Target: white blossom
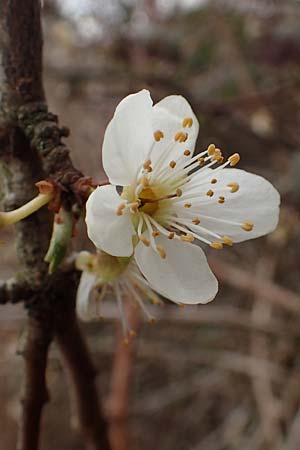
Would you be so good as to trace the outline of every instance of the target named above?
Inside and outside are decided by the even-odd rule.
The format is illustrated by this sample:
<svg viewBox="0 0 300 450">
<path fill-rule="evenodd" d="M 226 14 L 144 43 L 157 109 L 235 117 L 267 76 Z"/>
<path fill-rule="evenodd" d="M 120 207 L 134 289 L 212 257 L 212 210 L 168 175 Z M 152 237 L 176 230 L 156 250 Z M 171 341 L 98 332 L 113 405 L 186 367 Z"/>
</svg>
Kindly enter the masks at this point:
<svg viewBox="0 0 300 450">
<path fill-rule="evenodd" d="M 264 178 L 232 167 L 240 161 L 239 154 L 234 153 L 225 162 L 221 151 L 212 144 L 205 150 L 193 155 L 199 127 L 198 122 L 189 104 L 183 97 L 174 95 L 165 98 L 153 106 L 149 91 L 143 90 L 124 98 L 117 107 L 114 115 L 106 130 L 103 145 L 103 165 L 111 184 L 97 188 L 91 195 L 87 203 L 86 221 L 89 237 L 98 248 L 114 256 L 129 256 L 134 253 L 137 265 L 148 281 L 155 286 L 158 292 L 174 301 L 182 303 L 204 303 L 214 299 L 218 288 L 217 281 L 209 268 L 203 250 L 191 242 L 196 241 L 220 249 L 227 245 L 264 235 L 274 230 L 278 222 L 280 198 L 276 189 Z"/>
</svg>

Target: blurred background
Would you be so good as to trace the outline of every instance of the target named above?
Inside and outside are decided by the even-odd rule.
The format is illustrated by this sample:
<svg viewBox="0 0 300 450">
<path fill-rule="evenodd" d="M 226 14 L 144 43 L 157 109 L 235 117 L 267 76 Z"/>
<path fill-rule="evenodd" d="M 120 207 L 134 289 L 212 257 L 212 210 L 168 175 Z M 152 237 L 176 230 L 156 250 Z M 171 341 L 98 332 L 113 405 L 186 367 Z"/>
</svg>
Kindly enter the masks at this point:
<svg viewBox="0 0 300 450">
<path fill-rule="evenodd" d="M 123 396 L 129 398 L 128 407 L 119 422 L 120 441 L 114 450 L 291 450 L 300 449 L 300 169 L 300 2 L 296 0 L 110 0 L 45 0 L 43 4 L 44 50 L 44 79 L 50 109 L 59 115 L 61 123 L 70 127 L 72 135 L 68 140 L 76 167 L 99 182 L 105 179 L 101 164 L 101 145 L 105 128 L 118 102 L 126 95 L 142 88 L 149 88 L 155 101 L 169 94 L 181 94 L 189 100 L 201 124 L 197 149 L 204 149 L 212 141 L 227 155 L 238 151 L 241 157 L 240 167 L 265 176 L 278 188 L 282 196 L 281 220 L 277 230 L 267 237 L 240 244 L 220 252 L 210 251 L 212 266 L 220 280 L 221 289 L 214 302 L 206 306 L 182 309 L 171 305 L 154 311 L 158 323 L 151 327 L 143 318 L 134 317 L 138 334 L 129 352 L 121 344 L 115 305 L 108 305 L 103 322 L 84 326 L 99 374 L 99 389 L 105 401 L 107 412 L 111 410 L 119 375 L 131 368 Z M 13 450 L 15 446 L 21 377 L 22 359 L 16 355 L 22 343 L 24 313 L 21 306 L 1 306 L 0 323 L 0 450 Z M 73 429 L 75 425 L 70 408 L 65 379 L 56 349 L 52 347 L 48 373 L 51 401 L 44 414 L 42 450 L 82 450 L 84 446 Z M 6 278 L 17 270 L 12 230 L 1 230 L 0 278 Z M 89 244 L 82 226 L 74 248 L 87 248 Z"/>
</svg>

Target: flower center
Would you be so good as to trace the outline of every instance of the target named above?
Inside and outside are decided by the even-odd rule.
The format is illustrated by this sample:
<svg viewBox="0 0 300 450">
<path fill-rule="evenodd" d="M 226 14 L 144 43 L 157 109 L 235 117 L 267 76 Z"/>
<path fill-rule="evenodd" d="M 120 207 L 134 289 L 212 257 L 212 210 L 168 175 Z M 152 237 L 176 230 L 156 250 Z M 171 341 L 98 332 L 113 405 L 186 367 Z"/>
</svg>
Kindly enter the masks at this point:
<svg viewBox="0 0 300 450">
<path fill-rule="evenodd" d="M 223 168 L 236 165 L 240 159 L 239 153 L 233 154 L 225 161 L 221 151 L 214 144 L 210 144 L 207 149 L 191 157 L 191 151 L 187 149 L 189 136 L 187 129 L 192 127 L 194 121 L 190 118 L 183 118 L 182 127 L 166 145 L 161 153 L 157 153 L 159 142 L 165 138 L 163 131 L 158 130 L 154 132 L 154 142 L 136 176 L 135 185 L 124 187 L 122 195 L 126 202 L 119 205 L 117 214 L 122 215 L 125 208 L 129 208 L 137 233 L 137 237 L 144 245 L 152 247 L 162 258 L 166 258 L 166 250 L 155 240 L 160 234 L 170 239 L 179 239 L 186 242 L 192 242 L 196 239 L 205 243 L 216 249 L 221 249 L 225 245 L 232 245 L 233 241 L 230 236 L 224 236 L 212 230 L 210 224 L 213 220 L 219 229 L 223 225 L 241 228 L 247 232 L 251 232 L 254 226 L 252 222 L 247 220 L 240 222 L 230 221 L 226 217 L 222 218 L 222 211 L 220 216 L 214 212 L 215 205 L 225 205 L 218 208 L 226 208 L 227 196 L 237 193 L 240 188 L 239 184 L 233 179 L 224 187 L 218 175 Z M 208 205 L 213 205 L 213 216 L 204 215 Z M 203 224 L 202 219 L 207 225 Z"/>
<path fill-rule="evenodd" d="M 152 215 L 157 211 L 159 206 L 159 202 L 154 192 L 150 187 L 146 187 L 141 191 L 139 195 L 139 199 L 140 203 L 139 210 L 140 211 L 147 214 Z"/>
</svg>

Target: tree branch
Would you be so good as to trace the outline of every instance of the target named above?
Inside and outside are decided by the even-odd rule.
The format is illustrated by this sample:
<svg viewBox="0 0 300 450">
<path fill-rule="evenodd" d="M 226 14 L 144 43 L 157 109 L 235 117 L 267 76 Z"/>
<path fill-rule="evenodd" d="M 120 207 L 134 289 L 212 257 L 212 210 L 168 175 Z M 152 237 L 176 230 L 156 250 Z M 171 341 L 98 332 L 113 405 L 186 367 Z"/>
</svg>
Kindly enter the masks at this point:
<svg viewBox="0 0 300 450">
<path fill-rule="evenodd" d="M 48 351 L 52 338 L 51 326 L 49 327 L 44 321 L 40 321 L 34 318 L 29 318 L 27 325 L 27 332 L 25 348 L 22 352 L 25 362 L 25 369 L 24 392 L 22 402 L 23 413 L 20 418 L 18 442 L 17 447 L 18 450 L 38 450 L 39 446 L 40 425 L 43 407 L 48 400 L 48 393 L 46 385 L 46 372 Z"/>
<path fill-rule="evenodd" d="M 63 362 L 69 377 L 70 382 L 78 417 L 78 424 L 88 450 L 110 450 L 110 446 L 107 436 L 107 425 L 102 412 L 100 404 L 97 399 L 96 377 L 97 372 L 88 353 L 87 348 L 82 336 L 75 314 L 74 309 L 70 309 L 64 319 L 64 323 L 56 329 L 55 335 L 55 339 L 63 358 Z"/>
<path fill-rule="evenodd" d="M 73 165 L 69 156 L 69 151 L 60 139 L 69 134 L 65 128 L 59 127 L 57 117 L 48 112 L 42 83 L 42 36 L 40 16 L 41 0 L 0 0 L 0 155 L 5 168 L 6 178 L 6 209 L 15 209 L 35 196 L 35 182 L 50 177 L 58 183 L 62 190 L 62 202 L 68 211 L 76 204 L 80 207 L 85 200 L 90 183 Z M 25 360 L 25 392 L 20 423 L 18 450 L 37 450 L 39 434 L 41 412 L 47 397 L 45 378 L 48 350 L 54 330 L 76 390 L 81 421 L 89 449 L 98 450 L 109 450 L 105 424 L 100 408 L 94 379 L 95 373 L 86 347 L 78 328 L 74 311 L 75 299 L 78 277 L 74 269 L 67 272 L 59 270 L 50 276 L 44 258 L 50 241 L 52 218 L 48 210 L 45 208 L 16 224 L 17 250 L 24 278 L 24 291 L 20 291 L 22 284 L 3 283 L 0 288 L 1 302 L 23 298 L 29 314 L 27 340 L 24 354 Z M 33 293 L 27 291 L 29 285 Z"/>
</svg>

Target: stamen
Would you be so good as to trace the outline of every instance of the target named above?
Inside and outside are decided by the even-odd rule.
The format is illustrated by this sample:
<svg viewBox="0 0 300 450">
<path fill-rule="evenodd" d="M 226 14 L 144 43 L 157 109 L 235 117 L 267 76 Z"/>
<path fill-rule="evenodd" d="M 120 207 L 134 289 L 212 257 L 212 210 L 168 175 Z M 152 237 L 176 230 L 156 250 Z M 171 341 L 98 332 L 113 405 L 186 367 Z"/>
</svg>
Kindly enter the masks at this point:
<svg viewBox="0 0 300 450">
<path fill-rule="evenodd" d="M 177 132 L 174 137 L 174 139 L 175 141 L 180 143 L 185 142 L 188 138 L 188 133 L 182 132 Z"/>
<path fill-rule="evenodd" d="M 157 230 L 155 230 L 152 232 L 152 236 L 154 237 L 158 237 L 160 234 L 161 233 Z"/>
<path fill-rule="evenodd" d="M 214 177 L 211 181 L 211 184 L 213 184 L 217 183 L 217 179 L 215 178 Z"/>
<path fill-rule="evenodd" d="M 219 196 L 218 202 L 219 204 L 223 204 L 225 201 L 225 197 L 223 196 Z"/>
<path fill-rule="evenodd" d="M 184 118 L 182 123 L 182 127 L 184 128 L 187 127 L 191 128 L 193 124 L 193 119 L 191 118 L 186 117 L 188 118 Z"/>
<path fill-rule="evenodd" d="M 181 197 L 182 195 L 182 190 L 179 188 L 177 188 L 176 191 L 176 195 L 177 197 Z"/>
<path fill-rule="evenodd" d="M 193 235 L 188 233 L 188 234 L 180 236 L 180 240 L 186 242 L 193 242 L 195 238 L 194 237 Z"/>
<path fill-rule="evenodd" d="M 216 149 L 214 154 L 213 154 L 211 159 L 214 161 L 221 162 L 223 162 L 224 159 L 222 153 L 220 149 Z"/>
<path fill-rule="evenodd" d="M 190 151 L 186 149 L 183 153 L 185 157 L 186 156 L 190 156 L 191 154 L 191 152 Z"/>
<path fill-rule="evenodd" d="M 127 204 L 123 203 L 119 205 L 117 209 L 117 215 L 119 216 L 123 215 L 123 211 L 126 206 L 126 205 Z"/>
<path fill-rule="evenodd" d="M 169 164 L 169 165 L 172 169 L 176 167 L 176 163 L 173 159 Z"/>
<path fill-rule="evenodd" d="M 244 222 L 242 225 L 242 229 L 243 229 L 248 232 L 253 230 L 254 224 L 252 222 L 248 221 Z"/>
<path fill-rule="evenodd" d="M 228 183 L 227 186 L 228 187 L 229 187 L 231 192 L 234 193 L 238 191 L 239 189 L 239 184 L 235 182 L 230 182 L 232 183 Z"/>
<path fill-rule="evenodd" d="M 150 168 L 151 164 L 151 160 L 149 159 L 145 161 L 143 165 L 143 167 L 146 171 L 147 170 Z"/>
<path fill-rule="evenodd" d="M 215 194 L 214 193 L 210 188 L 206 193 L 207 196 L 211 197 Z"/>
<path fill-rule="evenodd" d="M 221 249 L 223 248 L 223 244 L 220 242 L 215 241 L 214 243 L 213 241 L 210 245 L 210 247 L 214 248 L 215 249 Z"/>
<path fill-rule="evenodd" d="M 210 144 L 207 149 L 207 152 L 209 156 L 210 156 L 214 155 L 216 148 L 214 144 Z"/>
<path fill-rule="evenodd" d="M 148 247 L 150 246 L 150 242 L 142 233 L 139 237 L 140 241 L 146 246 Z"/>
<path fill-rule="evenodd" d="M 223 235 L 222 240 L 224 243 L 225 244 L 229 246 L 232 246 L 233 245 L 233 241 L 230 237 L 226 236 L 224 236 Z"/>
<path fill-rule="evenodd" d="M 199 159 L 198 157 L 198 161 L 200 165 L 204 165 L 205 161 L 205 158 L 204 157 L 200 157 Z"/>
<path fill-rule="evenodd" d="M 175 235 L 175 233 L 174 232 L 170 232 L 168 236 L 168 237 L 170 240 L 174 239 Z"/>
<path fill-rule="evenodd" d="M 164 248 L 162 247 L 164 246 L 158 245 L 157 244 L 156 248 L 159 253 L 161 258 L 164 259 L 166 258 L 166 252 Z"/>
<path fill-rule="evenodd" d="M 140 296 L 137 291 L 132 284 L 127 281 L 125 281 L 126 286 L 129 293 L 130 294 L 132 295 L 138 304 L 145 314 L 149 321 L 150 322 L 154 321 L 155 320 L 149 313 L 146 307 L 145 307 L 143 299 Z"/>
<path fill-rule="evenodd" d="M 200 219 L 198 218 L 193 218 L 192 221 L 195 225 L 199 225 L 200 223 Z"/>
<path fill-rule="evenodd" d="M 185 209 L 186 208 L 189 208 L 193 205 L 189 202 L 188 202 L 184 204 Z"/>
<path fill-rule="evenodd" d="M 228 158 L 229 163 L 230 161 L 230 166 L 235 166 L 240 160 L 240 155 L 237 153 L 236 153 L 232 155 Z"/>
<path fill-rule="evenodd" d="M 132 213 L 136 213 L 138 212 L 138 208 L 140 205 L 140 201 L 139 201 L 132 203 L 130 207 L 130 209 Z"/>
<path fill-rule="evenodd" d="M 115 292 L 119 309 L 120 314 L 121 318 L 123 332 L 124 338 L 124 343 L 126 344 L 130 343 L 128 341 L 128 337 L 129 329 L 126 315 L 124 310 L 122 296 L 120 290 L 119 283 L 115 282 L 113 285 Z"/>
<path fill-rule="evenodd" d="M 158 130 L 153 133 L 155 141 L 158 142 L 164 137 L 164 133 L 160 130 Z"/>
</svg>

